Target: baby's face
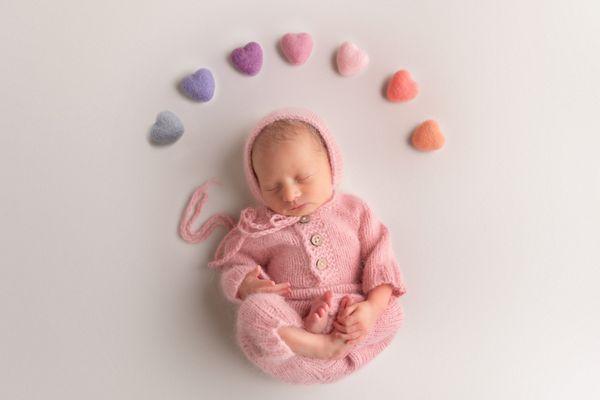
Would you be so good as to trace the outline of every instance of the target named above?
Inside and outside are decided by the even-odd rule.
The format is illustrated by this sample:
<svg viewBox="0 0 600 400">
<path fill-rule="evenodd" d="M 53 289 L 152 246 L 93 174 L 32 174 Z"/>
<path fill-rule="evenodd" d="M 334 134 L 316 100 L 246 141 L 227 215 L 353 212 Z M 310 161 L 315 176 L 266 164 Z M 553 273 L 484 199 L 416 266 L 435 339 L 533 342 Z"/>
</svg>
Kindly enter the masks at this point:
<svg viewBox="0 0 600 400">
<path fill-rule="evenodd" d="M 252 160 L 254 169 L 258 179 L 261 192 L 267 206 L 274 211 L 282 215 L 297 216 L 310 214 L 330 198 L 333 193 L 331 171 L 326 151 L 305 128 L 296 128 L 304 131 L 291 138 L 280 142 L 275 142 L 261 147 L 253 152 Z"/>
</svg>

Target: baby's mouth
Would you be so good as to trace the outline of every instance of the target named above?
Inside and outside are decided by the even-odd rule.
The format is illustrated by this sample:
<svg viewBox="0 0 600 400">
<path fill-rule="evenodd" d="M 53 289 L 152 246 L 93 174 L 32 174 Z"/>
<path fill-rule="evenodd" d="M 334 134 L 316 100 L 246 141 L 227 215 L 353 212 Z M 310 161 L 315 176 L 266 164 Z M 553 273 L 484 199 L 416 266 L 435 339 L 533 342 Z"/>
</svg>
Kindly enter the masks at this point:
<svg viewBox="0 0 600 400">
<path fill-rule="evenodd" d="M 303 203 L 305 204 L 302 204 L 292 208 L 290 208 L 290 211 L 295 211 L 299 210 L 305 206 L 306 206 L 307 203 Z"/>
</svg>

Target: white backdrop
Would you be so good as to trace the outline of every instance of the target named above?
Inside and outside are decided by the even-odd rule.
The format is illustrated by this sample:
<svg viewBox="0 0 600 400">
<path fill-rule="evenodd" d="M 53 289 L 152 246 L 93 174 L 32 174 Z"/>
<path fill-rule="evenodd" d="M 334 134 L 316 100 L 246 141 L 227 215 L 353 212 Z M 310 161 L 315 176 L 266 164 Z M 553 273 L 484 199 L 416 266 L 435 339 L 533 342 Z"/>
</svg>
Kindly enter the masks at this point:
<svg viewBox="0 0 600 400">
<path fill-rule="evenodd" d="M 595 1 L 485 1 L 303 2 L 87 1 L 63 0 L 47 2 L 4 0 L 0 5 L 1 246 L 0 263 L 0 399 L 91 399 L 306 398 L 364 398 L 375 393 L 382 398 L 439 399 L 567 399 L 600 397 L 599 247 L 600 241 L 600 123 L 598 117 L 600 102 L 600 7 Z M 224 183 L 213 189 L 203 217 L 222 210 L 234 214 L 250 201 L 241 170 L 241 147 L 248 129 L 268 111 L 286 105 L 309 107 L 327 120 L 345 155 L 346 169 L 342 189 L 365 198 L 390 229 L 395 250 L 406 277 L 406 322 L 390 347 L 361 371 L 331 386 L 295 387 L 271 380 L 247 362 L 233 340 L 234 309 L 222 298 L 216 274 L 205 267 L 223 233 L 221 229 L 202 245 L 187 245 L 176 235 L 179 217 L 192 189 L 213 175 Z M 200 66 L 212 69 L 218 84 L 214 100 L 205 104 L 192 103 L 177 92 L 177 81 Z M 352 40 L 371 54 L 371 65 L 362 75 L 344 79 L 331 67 L 335 48 L 345 40 Z M 310 31 L 316 44 L 309 62 L 300 68 L 286 64 L 275 49 L 281 34 Z M 420 85 L 421 95 L 407 104 L 391 104 L 381 96 L 383 81 L 401 67 L 410 70 Z M 173 147 L 150 146 L 147 135 L 157 113 L 167 108 L 178 114 L 187 130 Z M 227 55 L 234 48 L 252 40 L 262 43 L 266 58 L 260 75 L 251 78 L 240 75 L 228 64 Z M 408 144 L 409 131 L 426 118 L 438 119 L 448 141 L 442 151 L 426 154 L 415 151 Z"/>
</svg>

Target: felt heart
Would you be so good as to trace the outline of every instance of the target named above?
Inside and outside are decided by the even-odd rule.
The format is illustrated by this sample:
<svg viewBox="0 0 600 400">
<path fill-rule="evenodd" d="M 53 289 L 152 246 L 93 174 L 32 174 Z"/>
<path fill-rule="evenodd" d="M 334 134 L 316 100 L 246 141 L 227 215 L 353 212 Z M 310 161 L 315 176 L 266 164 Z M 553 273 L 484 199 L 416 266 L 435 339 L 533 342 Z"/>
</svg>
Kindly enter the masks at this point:
<svg viewBox="0 0 600 400">
<path fill-rule="evenodd" d="M 418 93 L 418 85 L 412 78 L 409 72 L 405 70 L 399 70 L 392 77 L 388 84 L 386 93 L 388 100 L 395 102 L 401 102 L 410 100 L 416 97 Z"/>
<path fill-rule="evenodd" d="M 300 65 L 306 62 L 312 52 L 313 42 L 311 35 L 307 33 L 286 33 L 280 41 L 280 47 L 282 52 L 288 61 L 293 65 Z"/>
<path fill-rule="evenodd" d="M 183 125 L 178 117 L 170 111 L 163 111 L 158 114 L 156 121 L 151 128 L 151 133 L 150 137 L 152 142 L 156 144 L 163 145 L 174 143 L 176 141 L 181 137 L 184 131 Z"/>
<path fill-rule="evenodd" d="M 215 86 L 215 82 L 211 71 L 205 68 L 202 68 L 192 74 L 187 76 L 181 81 L 180 88 L 188 97 L 196 101 L 205 102 L 211 100 L 214 94 Z"/>
<path fill-rule="evenodd" d="M 261 70 L 263 59 L 263 52 L 261 46 L 255 42 L 251 42 L 242 47 L 237 48 L 231 52 L 231 60 L 235 68 L 242 73 L 252 76 L 257 74 Z"/>
<path fill-rule="evenodd" d="M 339 49 L 337 53 L 336 59 L 339 73 L 344 76 L 349 76 L 354 75 L 363 70 L 369 63 L 369 57 L 366 52 L 350 42 L 344 42 Z"/>
<path fill-rule="evenodd" d="M 445 143 L 445 139 L 437 122 L 433 120 L 427 120 L 419 125 L 414 131 L 411 138 L 411 142 L 415 148 L 421 151 L 428 151 L 437 150 L 443 147 Z"/>
</svg>

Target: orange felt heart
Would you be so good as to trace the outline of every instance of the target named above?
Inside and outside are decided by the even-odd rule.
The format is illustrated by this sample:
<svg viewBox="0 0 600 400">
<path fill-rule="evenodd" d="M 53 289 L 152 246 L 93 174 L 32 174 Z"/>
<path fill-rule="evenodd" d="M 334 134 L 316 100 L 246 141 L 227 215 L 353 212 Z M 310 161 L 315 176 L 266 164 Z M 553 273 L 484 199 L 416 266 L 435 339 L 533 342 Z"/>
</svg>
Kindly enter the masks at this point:
<svg viewBox="0 0 600 400">
<path fill-rule="evenodd" d="M 437 122 L 433 120 L 427 120 L 419 125 L 413 132 L 411 139 L 412 146 L 421 151 L 428 151 L 437 150 L 443 147 L 445 143 L 445 138 Z"/>
<path fill-rule="evenodd" d="M 388 100 L 395 102 L 401 102 L 410 100 L 416 97 L 418 93 L 418 85 L 412 78 L 409 72 L 405 70 L 398 70 L 389 81 L 386 93 Z"/>
</svg>

